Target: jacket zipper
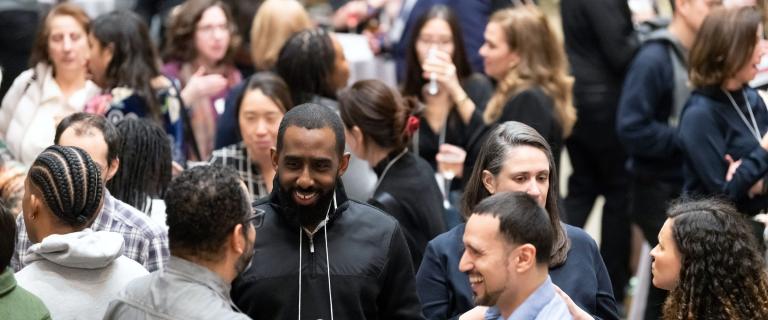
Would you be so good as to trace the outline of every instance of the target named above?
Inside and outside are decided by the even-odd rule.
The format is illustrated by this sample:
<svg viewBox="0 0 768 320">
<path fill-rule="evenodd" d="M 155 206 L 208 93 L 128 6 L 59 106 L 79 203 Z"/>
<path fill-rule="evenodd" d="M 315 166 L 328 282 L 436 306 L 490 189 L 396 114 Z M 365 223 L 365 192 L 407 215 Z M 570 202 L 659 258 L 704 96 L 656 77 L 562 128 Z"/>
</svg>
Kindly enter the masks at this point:
<svg viewBox="0 0 768 320">
<path fill-rule="evenodd" d="M 309 245 L 310 249 L 308 267 L 310 270 L 310 275 L 311 279 L 316 277 L 315 255 L 314 240 L 313 242 L 314 236 L 314 234 L 310 235 L 307 235 L 309 241 Z"/>
</svg>

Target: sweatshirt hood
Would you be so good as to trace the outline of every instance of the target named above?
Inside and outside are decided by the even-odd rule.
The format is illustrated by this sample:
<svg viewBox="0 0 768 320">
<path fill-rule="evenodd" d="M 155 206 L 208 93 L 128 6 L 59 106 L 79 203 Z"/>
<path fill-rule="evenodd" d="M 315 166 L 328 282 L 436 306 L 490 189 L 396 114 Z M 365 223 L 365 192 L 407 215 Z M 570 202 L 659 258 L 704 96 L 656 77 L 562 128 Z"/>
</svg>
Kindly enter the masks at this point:
<svg viewBox="0 0 768 320">
<path fill-rule="evenodd" d="M 26 265 L 39 260 L 47 260 L 58 265 L 74 268 L 87 269 L 98 269 L 106 267 L 116 259 L 121 256 L 124 242 L 122 235 L 118 233 L 102 231 L 95 232 L 90 229 L 85 229 L 81 231 L 61 235 L 57 234 L 51 235 L 45 238 L 39 243 L 32 245 L 28 250 L 28 254 L 24 261 Z"/>
</svg>

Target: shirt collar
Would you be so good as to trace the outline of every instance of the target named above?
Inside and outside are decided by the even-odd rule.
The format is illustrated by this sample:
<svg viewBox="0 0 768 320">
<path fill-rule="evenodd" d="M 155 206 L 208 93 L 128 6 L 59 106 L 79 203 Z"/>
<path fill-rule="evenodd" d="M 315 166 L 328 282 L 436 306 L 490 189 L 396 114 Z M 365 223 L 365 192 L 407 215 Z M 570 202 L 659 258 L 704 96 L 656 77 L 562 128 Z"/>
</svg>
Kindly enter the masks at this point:
<svg viewBox="0 0 768 320">
<path fill-rule="evenodd" d="M 200 265 L 176 256 L 170 256 L 167 269 L 165 271 L 185 278 L 189 281 L 202 285 L 209 288 L 225 298 L 229 297 L 231 285 L 211 270 Z"/>
<path fill-rule="evenodd" d="M 542 310 L 554 297 L 556 293 L 550 277 L 548 275 L 544 282 L 516 309 L 514 311 L 507 320 L 514 320 L 535 319 Z M 496 306 L 493 306 L 486 311 L 485 319 L 502 319 L 500 312 Z"/>
</svg>

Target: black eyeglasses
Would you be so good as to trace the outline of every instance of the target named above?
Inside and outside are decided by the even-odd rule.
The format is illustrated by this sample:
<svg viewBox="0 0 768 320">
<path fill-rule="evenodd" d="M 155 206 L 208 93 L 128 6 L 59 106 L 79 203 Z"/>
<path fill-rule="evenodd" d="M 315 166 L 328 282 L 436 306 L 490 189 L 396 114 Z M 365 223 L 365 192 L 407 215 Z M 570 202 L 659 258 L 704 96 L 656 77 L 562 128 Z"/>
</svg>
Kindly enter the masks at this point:
<svg viewBox="0 0 768 320">
<path fill-rule="evenodd" d="M 253 225 L 255 229 L 257 229 L 261 227 L 263 223 L 265 214 L 265 211 L 261 209 L 252 208 L 250 212 L 246 217 L 244 221 L 244 224 L 249 223 Z"/>
</svg>

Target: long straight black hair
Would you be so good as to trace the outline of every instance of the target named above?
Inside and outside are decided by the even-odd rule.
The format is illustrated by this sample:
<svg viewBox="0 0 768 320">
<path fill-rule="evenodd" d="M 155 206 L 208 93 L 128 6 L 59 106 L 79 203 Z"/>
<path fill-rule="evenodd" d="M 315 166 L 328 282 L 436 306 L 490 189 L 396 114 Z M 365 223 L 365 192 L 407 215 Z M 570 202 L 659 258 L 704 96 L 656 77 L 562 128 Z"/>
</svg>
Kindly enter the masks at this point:
<svg viewBox="0 0 768 320">
<path fill-rule="evenodd" d="M 106 89 L 111 89 L 117 87 L 126 87 L 131 89 L 146 101 L 149 110 L 145 110 L 155 121 L 161 120 L 160 104 L 151 85 L 152 79 L 160 75 L 158 54 L 150 39 L 147 25 L 139 16 L 130 11 L 119 10 L 104 14 L 91 21 L 91 33 L 99 42 L 102 47 L 112 46 L 114 51 L 113 56 L 105 71 Z"/>
</svg>

